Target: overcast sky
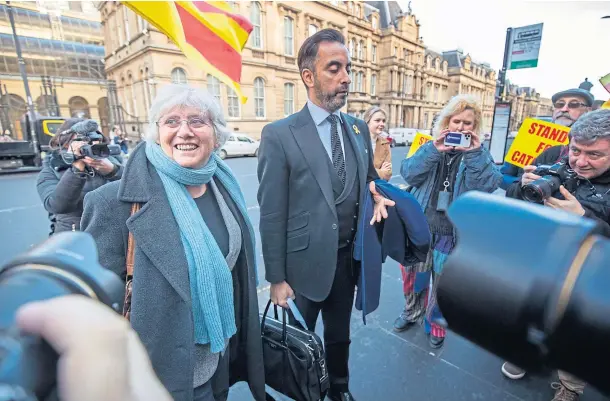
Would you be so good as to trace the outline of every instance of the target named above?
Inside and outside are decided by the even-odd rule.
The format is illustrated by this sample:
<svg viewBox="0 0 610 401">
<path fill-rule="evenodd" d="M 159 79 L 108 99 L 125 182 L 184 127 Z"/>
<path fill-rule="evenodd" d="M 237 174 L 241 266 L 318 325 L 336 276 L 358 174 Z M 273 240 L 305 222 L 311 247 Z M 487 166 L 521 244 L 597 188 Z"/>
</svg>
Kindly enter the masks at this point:
<svg viewBox="0 0 610 401">
<path fill-rule="evenodd" d="M 509 70 L 507 78 L 516 85 L 533 87 L 544 97 L 550 97 L 557 91 L 577 86 L 587 77 L 594 85 L 592 92 L 596 99 L 609 100 L 610 94 L 599 84 L 599 78 L 610 72 L 610 19 L 600 19 L 606 15 L 610 15 L 610 1 L 554 1 L 540 0 L 534 1 L 510 0 L 412 0 L 411 7 L 421 24 L 420 32 L 426 46 L 437 51 L 445 51 L 460 47 L 475 60 L 488 62 L 496 70 L 501 69 L 507 28 L 544 23 L 538 67 L 519 70 Z M 399 3 L 406 13 L 409 0 L 400 0 Z"/>
</svg>

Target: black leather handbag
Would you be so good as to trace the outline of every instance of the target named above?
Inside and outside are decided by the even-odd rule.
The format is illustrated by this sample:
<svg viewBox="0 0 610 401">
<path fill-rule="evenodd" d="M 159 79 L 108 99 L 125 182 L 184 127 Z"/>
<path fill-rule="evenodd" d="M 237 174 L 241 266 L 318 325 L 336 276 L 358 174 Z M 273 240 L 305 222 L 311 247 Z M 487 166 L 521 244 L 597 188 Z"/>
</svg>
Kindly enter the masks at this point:
<svg viewBox="0 0 610 401">
<path fill-rule="evenodd" d="M 293 316 L 303 327 L 303 329 L 287 323 L 288 312 L 282 308 L 283 313 L 282 320 L 279 320 L 277 306 L 274 305 L 274 318 L 267 316 L 272 302 L 269 301 L 262 316 L 261 327 L 266 384 L 278 392 L 298 401 L 316 401 L 323 400 L 329 388 L 329 378 L 326 365 L 325 354 L 322 343 L 318 335 L 308 330 L 303 318 L 291 299 L 289 305 Z"/>
</svg>

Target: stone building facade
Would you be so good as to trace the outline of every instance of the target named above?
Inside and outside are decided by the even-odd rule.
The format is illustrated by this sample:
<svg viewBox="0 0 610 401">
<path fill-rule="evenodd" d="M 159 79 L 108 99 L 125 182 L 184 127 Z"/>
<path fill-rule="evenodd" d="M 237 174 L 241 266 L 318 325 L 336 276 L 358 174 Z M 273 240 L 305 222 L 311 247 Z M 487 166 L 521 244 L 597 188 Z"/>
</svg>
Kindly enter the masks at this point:
<svg viewBox="0 0 610 401">
<path fill-rule="evenodd" d="M 57 1 L 19 2 L 12 1 L 11 5 L 26 67 L 31 95 L 36 113 L 46 116 L 87 117 L 98 119 L 106 130 L 109 123 L 109 111 L 104 61 L 103 33 L 98 11 L 92 2 Z M 26 139 L 20 121 L 26 112 L 26 99 L 23 81 L 19 70 L 13 37 L 8 15 L 8 6 L 0 4 L 0 128 L 2 132 L 8 130 L 15 139 Z"/>
<path fill-rule="evenodd" d="M 531 118 L 545 116 L 545 117 L 552 116 L 554 110 L 551 99 L 541 97 L 540 93 L 536 92 L 535 88 L 527 87 L 520 87 L 507 81 L 505 88 L 504 100 L 511 103 L 511 115 L 509 129 L 511 131 L 517 131 L 526 118 Z"/>
<path fill-rule="evenodd" d="M 242 54 L 242 88 L 249 101 L 242 105 L 233 91 L 185 58 L 167 38 L 119 2 L 98 2 L 104 31 L 106 53 L 105 62 L 108 80 L 116 80 L 118 99 L 125 109 L 127 132 L 143 132 L 147 116 L 147 112 L 158 87 L 171 82 L 187 83 L 206 88 L 216 96 L 222 105 L 231 129 L 258 138 L 265 125 L 301 109 L 307 101 L 306 91 L 299 74 L 297 64 L 298 49 L 306 38 L 320 29 L 333 28 L 340 30 L 346 38 L 352 61 L 351 93 L 344 111 L 360 118 L 371 105 L 378 105 L 387 110 L 389 127 L 430 128 L 434 116 L 454 93 L 471 88 L 484 92 L 490 89 L 492 112 L 495 80 L 488 70 L 477 67 L 478 76 L 465 68 L 453 68 L 445 55 L 427 50 L 420 36 L 420 23 L 411 10 L 402 11 L 397 2 L 368 1 L 254 2 L 229 2 L 236 11 L 249 18 L 254 27 L 248 43 Z M 484 121 L 484 126 L 492 126 L 490 118 Z"/>
</svg>

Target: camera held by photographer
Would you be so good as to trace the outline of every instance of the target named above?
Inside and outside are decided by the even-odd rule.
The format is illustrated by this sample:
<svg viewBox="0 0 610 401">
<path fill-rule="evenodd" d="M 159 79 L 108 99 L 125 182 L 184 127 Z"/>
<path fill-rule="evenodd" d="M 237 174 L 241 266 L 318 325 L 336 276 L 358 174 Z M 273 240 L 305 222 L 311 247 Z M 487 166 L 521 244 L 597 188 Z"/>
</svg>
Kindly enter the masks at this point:
<svg viewBox="0 0 610 401">
<path fill-rule="evenodd" d="M 525 171 L 520 181 L 513 184 L 507 189 L 507 196 L 542 204 L 579 215 L 597 220 L 604 229 L 604 235 L 610 236 L 610 110 L 601 109 L 586 114 L 578 119 L 572 127 L 570 134 L 570 143 L 567 149 L 560 147 L 549 148 L 538 157 L 532 166 L 526 166 Z"/>
<path fill-rule="evenodd" d="M 58 129 L 58 134 L 51 140 L 50 145 L 53 150 L 45 158 L 42 169 L 38 176 L 37 185 L 37 190 L 51 221 L 51 235 L 57 232 L 66 231 L 80 231 L 80 221 L 83 210 L 83 201 L 85 195 L 109 182 L 120 179 L 123 171 L 122 160 L 120 156 L 120 148 L 116 145 L 108 144 L 109 140 L 101 132 L 96 121 L 74 118 L 65 121 L 63 125 Z"/>
</svg>

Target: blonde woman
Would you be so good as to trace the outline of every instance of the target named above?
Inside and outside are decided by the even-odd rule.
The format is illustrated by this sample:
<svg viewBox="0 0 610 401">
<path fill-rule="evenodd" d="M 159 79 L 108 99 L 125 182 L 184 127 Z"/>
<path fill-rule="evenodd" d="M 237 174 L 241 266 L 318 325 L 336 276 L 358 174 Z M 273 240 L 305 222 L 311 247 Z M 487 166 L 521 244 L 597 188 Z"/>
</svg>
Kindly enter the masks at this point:
<svg viewBox="0 0 610 401">
<path fill-rule="evenodd" d="M 366 112 L 364 116 L 364 120 L 367 124 L 370 132 L 374 155 L 373 162 L 375 168 L 380 178 L 389 181 L 392 175 L 392 168 L 390 142 L 388 141 L 387 136 L 384 132 L 385 124 L 387 116 L 385 111 L 377 106 L 371 106 Z"/>
<path fill-rule="evenodd" d="M 414 188 L 413 193 L 421 205 L 426 215 L 432 236 L 432 241 L 427 261 L 410 266 L 401 266 L 403 277 L 403 287 L 406 299 L 406 307 L 394 324 L 395 331 L 404 331 L 421 317 L 425 315 L 425 329 L 429 336 L 430 345 L 434 348 L 442 347 L 446 333 L 443 327 L 433 322 L 443 318 L 436 302 L 437 281 L 447 256 L 453 250 L 455 243 L 454 228 L 445 211 L 452 201 L 467 191 L 476 190 L 490 193 L 498 188 L 502 180 L 502 175 L 488 151 L 481 146 L 480 132 L 481 120 L 481 107 L 476 98 L 469 95 L 458 95 L 451 99 L 440 113 L 433 129 L 434 140 L 420 147 L 413 156 L 402 161 L 401 174 L 405 181 Z M 466 148 L 446 146 L 443 141 L 449 132 L 459 132 L 471 135 L 471 145 Z"/>
</svg>

